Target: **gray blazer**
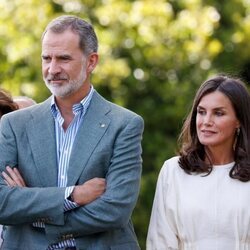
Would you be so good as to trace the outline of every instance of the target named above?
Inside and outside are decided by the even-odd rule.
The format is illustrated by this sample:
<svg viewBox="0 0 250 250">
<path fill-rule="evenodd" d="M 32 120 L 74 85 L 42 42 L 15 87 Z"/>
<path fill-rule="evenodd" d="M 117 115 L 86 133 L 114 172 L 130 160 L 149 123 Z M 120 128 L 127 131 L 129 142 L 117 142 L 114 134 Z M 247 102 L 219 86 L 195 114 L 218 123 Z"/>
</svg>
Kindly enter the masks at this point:
<svg viewBox="0 0 250 250">
<path fill-rule="evenodd" d="M 1 250 L 45 250 L 50 244 L 73 237 L 76 239 L 77 249 L 89 249 L 102 250 L 107 249 L 134 250 L 139 248 L 130 218 L 138 197 L 142 165 L 141 152 L 142 154 L 141 143 L 143 128 L 143 121 L 141 117 L 130 111 L 109 102 L 103 98 L 95 91 L 86 115 L 76 137 L 70 160 L 68 175 L 68 186 L 80 184 L 94 177 L 104 177 L 107 182 L 107 189 L 101 197 L 89 204 L 67 212 L 63 211 L 65 188 L 57 187 L 57 167 L 54 122 L 50 109 L 50 98 L 44 102 L 26 109 L 16 111 L 3 116 L 0 123 L 0 170 L 3 171 L 6 165 L 17 166 L 25 180 L 28 188 L 8 187 L 0 176 L 0 224 L 8 225 L 3 234 L 3 244 Z M 45 230 L 34 228 L 31 223 L 39 221 L 45 222 Z"/>
</svg>

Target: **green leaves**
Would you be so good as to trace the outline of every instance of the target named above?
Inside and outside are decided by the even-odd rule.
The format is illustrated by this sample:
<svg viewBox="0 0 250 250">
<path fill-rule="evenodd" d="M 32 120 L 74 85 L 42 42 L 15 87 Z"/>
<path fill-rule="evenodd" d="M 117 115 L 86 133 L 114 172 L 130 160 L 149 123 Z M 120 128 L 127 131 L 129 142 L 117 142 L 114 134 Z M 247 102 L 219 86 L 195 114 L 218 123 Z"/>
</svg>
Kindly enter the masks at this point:
<svg viewBox="0 0 250 250">
<path fill-rule="evenodd" d="M 145 130 L 143 144 L 143 153 L 144 165 L 142 187 L 137 207 L 134 213 L 135 228 L 140 240 L 141 248 L 145 249 L 145 240 L 152 201 L 154 187 L 159 170 L 166 159 L 174 155 L 177 147 L 177 138 L 184 119 L 192 102 L 195 91 L 200 84 L 210 76 L 219 72 L 224 72 L 236 75 L 242 74 L 247 80 L 250 76 L 248 69 L 250 54 L 250 20 L 249 16 L 250 8 L 250 1 L 240 0 L 223 1 L 209 0 L 181 0 L 177 1 L 157 0 L 139 0 L 135 1 L 113 0 L 82 1 L 78 0 L 12 0 L 8 1 L 0 1 L 0 80 L 1 86 L 9 90 L 15 95 L 28 95 L 40 102 L 50 95 L 44 84 L 41 75 L 40 56 L 41 52 L 40 43 L 40 38 L 44 28 L 49 21 L 56 16 L 63 14 L 75 14 L 93 23 L 99 39 L 100 62 L 93 75 L 92 82 L 96 88 L 108 99 L 126 107 L 140 114 L 145 119 Z"/>
</svg>

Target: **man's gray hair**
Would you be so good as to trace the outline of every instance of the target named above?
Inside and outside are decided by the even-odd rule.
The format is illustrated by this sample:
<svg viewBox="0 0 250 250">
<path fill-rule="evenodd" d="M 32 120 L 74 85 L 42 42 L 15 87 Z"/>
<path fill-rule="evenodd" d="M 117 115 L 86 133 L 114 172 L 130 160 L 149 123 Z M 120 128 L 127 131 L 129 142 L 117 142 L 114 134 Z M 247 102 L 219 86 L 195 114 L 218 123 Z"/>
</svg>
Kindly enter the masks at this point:
<svg viewBox="0 0 250 250">
<path fill-rule="evenodd" d="M 55 33 L 62 33 L 67 30 L 69 29 L 79 35 L 79 46 L 81 50 L 82 50 L 84 54 L 88 55 L 93 52 L 97 52 L 98 50 L 98 40 L 95 32 L 92 25 L 84 20 L 78 17 L 71 15 L 64 15 L 58 17 L 54 19 L 49 23 L 45 29 L 45 30 L 42 35 L 42 39 L 43 39 L 46 32 L 50 30 L 51 31 Z"/>
</svg>

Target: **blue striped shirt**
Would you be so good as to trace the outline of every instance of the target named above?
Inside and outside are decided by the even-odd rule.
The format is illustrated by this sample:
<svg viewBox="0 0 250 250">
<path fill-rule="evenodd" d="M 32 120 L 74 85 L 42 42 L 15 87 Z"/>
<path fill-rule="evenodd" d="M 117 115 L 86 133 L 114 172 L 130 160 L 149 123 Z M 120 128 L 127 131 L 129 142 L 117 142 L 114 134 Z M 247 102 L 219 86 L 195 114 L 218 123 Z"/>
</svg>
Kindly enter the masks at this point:
<svg viewBox="0 0 250 250">
<path fill-rule="evenodd" d="M 67 175 L 69 164 L 70 157 L 76 135 L 80 125 L 83 121 L 84 116 L 87 110 L 93 95 L 94 89 L 91 85 L 90 92 L 80 103 L 73 105 L 74 118 L 68 127 L 66 131 L 64 131 L 63 126 L 64 120 L 55 102 L 55 98 L 52 98 L 51 111 L 55 121 L 56 143 L 57 151 L 58 173 L 58 187 L 66 187 L 65 195 L 64 210 L 65 212 L 75 208 L 79 205 L 67 199 L 73 191 L 74 186 L 68 187 L 67 186 Z M 49 246 L 47 250 L 58 249 L 68 247 L 75 246 L 75 240 L 72 238 Z"/>
</svg>

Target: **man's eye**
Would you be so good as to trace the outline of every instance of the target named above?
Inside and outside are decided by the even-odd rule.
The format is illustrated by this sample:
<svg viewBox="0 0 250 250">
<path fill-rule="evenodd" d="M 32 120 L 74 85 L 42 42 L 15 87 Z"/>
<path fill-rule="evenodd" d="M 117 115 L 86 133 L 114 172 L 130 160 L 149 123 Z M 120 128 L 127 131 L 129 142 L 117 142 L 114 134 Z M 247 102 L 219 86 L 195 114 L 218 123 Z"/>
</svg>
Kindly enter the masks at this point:
<svg viewBox="0 0 250 250">
<path fill-rule="evenodd" d="M 50 59 L 50 57 L 44 57 L 46 56 L 42 57 L 42 60 L 45 61 L 49 61 Z"/>
<path fill-rule="evenodd" d="M 69 61 L 71 59 L 68 57 L 61 57 L 60 60 L 63 61 Z"/>
</svg>

